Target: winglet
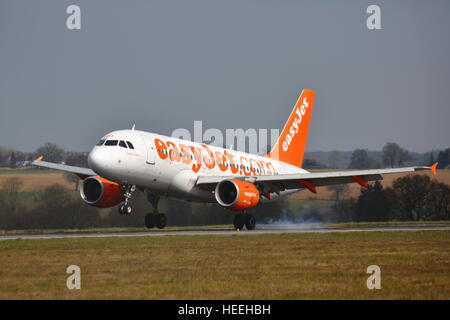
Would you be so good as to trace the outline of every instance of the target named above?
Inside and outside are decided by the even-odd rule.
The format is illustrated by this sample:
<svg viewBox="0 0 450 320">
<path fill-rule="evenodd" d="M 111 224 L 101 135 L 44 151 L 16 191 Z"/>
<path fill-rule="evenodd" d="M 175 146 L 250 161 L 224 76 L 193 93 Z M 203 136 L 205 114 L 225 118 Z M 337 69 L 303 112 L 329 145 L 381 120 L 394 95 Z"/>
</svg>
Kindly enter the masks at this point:
<svg viewBox="0 0 450 320">
<path fill-rule="evenodd" d="M 430 169 L 432 172 L 435 177 L 436 175 L 436 171 L 438 164 L 438 162 L 435 162 L 430 168 Z"/>
<path fill-rule="evenodd" d="M 40 155 L 39 157 L 34 160 L 35 161 L 41 161 L 44 157 L 44 155 Z M 36 168 L 40 169 L 41 167 L 40 166 L 36 166 Z"/>
</svg>

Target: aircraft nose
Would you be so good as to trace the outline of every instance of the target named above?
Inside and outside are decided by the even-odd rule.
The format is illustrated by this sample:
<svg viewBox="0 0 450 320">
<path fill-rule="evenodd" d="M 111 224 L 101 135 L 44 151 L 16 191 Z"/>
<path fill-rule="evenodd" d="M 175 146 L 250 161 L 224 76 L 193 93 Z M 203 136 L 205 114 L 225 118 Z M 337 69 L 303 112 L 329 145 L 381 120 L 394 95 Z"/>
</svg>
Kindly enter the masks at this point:
<svg viewBox="0 0 450 320">
<path fill-rule="evenodd" d="M 95 148 L 89 153 L 88 158 L 88 165 L 91 169 L 97 173 L 98 173 L 102 172 L 105 168 L 106 162 L 105 156 L 103 152 L 97 148 Z"/>
</svg>

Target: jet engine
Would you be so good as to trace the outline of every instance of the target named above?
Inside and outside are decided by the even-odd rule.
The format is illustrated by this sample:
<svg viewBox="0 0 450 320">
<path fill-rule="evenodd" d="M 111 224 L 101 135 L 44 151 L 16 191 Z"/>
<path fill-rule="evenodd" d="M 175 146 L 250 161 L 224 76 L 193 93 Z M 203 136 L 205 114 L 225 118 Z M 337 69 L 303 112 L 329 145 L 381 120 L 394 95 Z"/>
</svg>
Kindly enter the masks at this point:
<svg viewBox="0 0 450 320">
<path fill-rule="evenodd" d="M 226 179 L 217 184 L 215 191 L 215 197 L 218 203 L 222 206 L 228 209 L 236 211 L 246 210 L 255 206 L 259 203 L 260 198 L 259 196 L 259 192 L 255 185 L 251 183 L 234 179 Z"/>
<path fill-rule="evenodd" d="M 115 206 L 124 201 L 124 196 L 123 191 L 120 185 L 114 182 L 105 179 L 98 176 L 91 176 L 84 179 L 81 186 L 80 190 L 80 194 L 83 200 L 88 204 L 97 207 L 102 208 L 106 208 Z"/>
</svg>

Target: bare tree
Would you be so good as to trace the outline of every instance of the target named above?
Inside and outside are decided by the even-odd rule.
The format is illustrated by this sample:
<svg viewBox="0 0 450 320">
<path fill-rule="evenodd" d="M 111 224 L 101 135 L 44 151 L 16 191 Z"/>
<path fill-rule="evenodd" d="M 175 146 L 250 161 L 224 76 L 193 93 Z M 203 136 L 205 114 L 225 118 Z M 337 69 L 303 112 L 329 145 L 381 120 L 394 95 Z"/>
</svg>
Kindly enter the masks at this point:
<svg viewBox="0 0 450 320">
<path fill-rule="evenodd" d="M 396 163 L 400 166 L 406 161 L 410 161 L 414 159 L 413 158 L 410 153 L 406 150 L 400 147 L 397 143 L 391 142 L 387 143 L 386 143 L 382 150 L 383 156 L 383 162 L 385 165 L 389 165 L 390 167 L 394 167 Z"/>
<path fill-rule="evenodd" d="M 377 161 L 371 157 L 369 156 L 367 151 L 363 149 L 355 149 L 352 154 L 351 159 L 351 161 L 349 165 L 349 169 L 364 169 L 375 168 L 379 167 L 379 165 Z"/>
<path fill-rule="evenodd" d="M 66 152 L 65 156 L 65 160 L 64 160 L 67 165 L 83 167 L 88 167 L 87 159 L 88 153 L 78 152 Z"/>
<path fill-rule="evenodd" d="M 339 168 L 340 164 L 342 160 L 341 154 L 337 151 L 333 151 L 328 158 L 328 166 L 331 168 L 335 169 Z"/>
<path fill-rule="evenodd" d="M 403 163 L 407 161 L 411 161 L 414 160 L 414 159 L 411 154 L 407 150 L 403 149 L 401 149 L 398 158 L 398 167 L 404 166 L 403 165 Z"/>
<path fill-rule="evenodd" d="M 59 163 L 63 159 L 64 151 L 64 150 L 60 148 L 55 144 L 51 143 L 47 143 L 43 146 L 39 147 L 36 151 L 37 156 L 43 155 L 46 161 Z"/>
<path fill-rule="evenodd" d="M 333 193 L 333 197 L 336 203 L 340 201 L 341 197 L 347 194 L 349 190 L 349 186 L 346 184 L 339 184 L 335 185 L 331 185 L 327 186 L 327 190 L 331 191 Z"/>
<path fill-rule="evenodd" d="M 14 152 L 12 152 L 9 160 L 9 167 L 12 168 L 16 168 L 17 164 L 17 162 L 16 157 Z"/>
</svg>

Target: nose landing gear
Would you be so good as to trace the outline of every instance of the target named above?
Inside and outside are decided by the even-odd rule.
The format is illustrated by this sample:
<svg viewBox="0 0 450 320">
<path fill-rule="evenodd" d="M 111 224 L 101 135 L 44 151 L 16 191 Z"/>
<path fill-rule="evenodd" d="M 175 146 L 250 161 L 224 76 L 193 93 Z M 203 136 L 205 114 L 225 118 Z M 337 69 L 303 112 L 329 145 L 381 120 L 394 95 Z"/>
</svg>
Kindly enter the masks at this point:
<svg viewBox="0 0 450 320">
<path fill-rule="evenodd" d="M 127 215 L 132 213 L 132 208 L 130 204 L 121 204 L 119 207 L 119 214 L 123 215 Z"/>
<path fill-rule="evenodd" d="M 134 185 L 126 185 L 128 186 L 123 186 L 122 188 L 124 192 L 124 196 L 125 200 L 124 203 L 119 206 L 119 214 L 124 215 L 128 215 L 132 213 L 132 208 L 130 203 L 130 199 L 133 193 L 136 189 L 136 186 Z"/>
<path fill-rule="evenodd" d="M 148 213 L 145 217 L 145 226 L 148 228 L 154 228 L 155 226 L 160 229 L 162 229 L 166 227 L 167 221 L 166 215 L 158 212 L 158 205 L 160 198 L 159 196 L 149 192 L 148 191 L 147 196 L 148 201 L 152 203 L 153 209 L 153 213 Z"/>
</svg>

